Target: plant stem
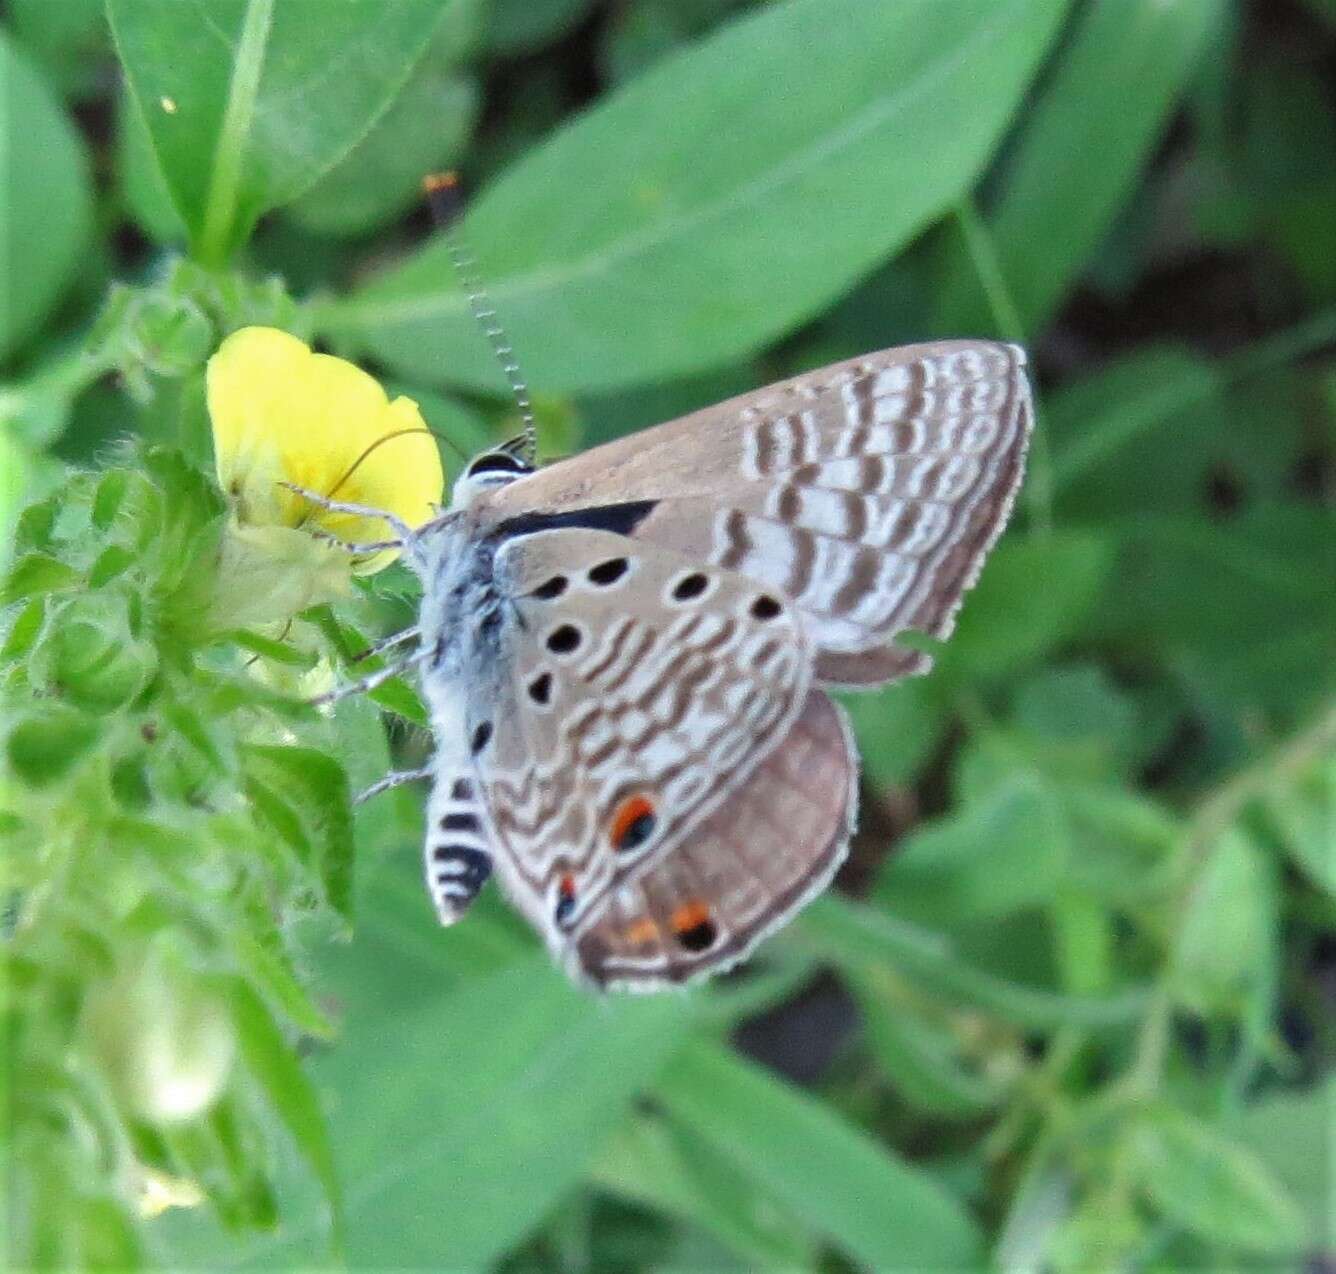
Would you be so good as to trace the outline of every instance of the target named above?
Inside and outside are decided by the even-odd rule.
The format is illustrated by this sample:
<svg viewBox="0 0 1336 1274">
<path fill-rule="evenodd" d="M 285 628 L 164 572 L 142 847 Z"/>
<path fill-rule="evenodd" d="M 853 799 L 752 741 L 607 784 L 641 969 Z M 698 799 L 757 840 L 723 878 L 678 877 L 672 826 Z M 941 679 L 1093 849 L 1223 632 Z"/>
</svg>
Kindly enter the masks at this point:
<svg viewBox="0 0 1336 1274">
<path fill-rule="evenodd" d="M 202 226 L 197 243 L 197 255 L 204 264 L 217 267 L 225 261 L 236 214 L 243 159 L 258 97 L 259 87 L 272 21 L 274 0 L 249 0 L 234 61 L 226 104 L 214 154 L 213 171 Z"/>
</svg>

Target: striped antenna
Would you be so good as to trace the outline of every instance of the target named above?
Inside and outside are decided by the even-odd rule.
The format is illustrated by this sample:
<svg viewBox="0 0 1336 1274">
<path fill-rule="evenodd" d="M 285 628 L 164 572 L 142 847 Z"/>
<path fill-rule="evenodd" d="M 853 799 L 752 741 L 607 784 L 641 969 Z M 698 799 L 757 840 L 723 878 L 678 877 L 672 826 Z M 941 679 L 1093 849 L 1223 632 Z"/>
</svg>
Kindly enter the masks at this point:
<svg viewBox="0 0 1336 1274">
<path fill-rule="evenodd" d="M 457 228 L 462 203 L 458 175 L 454 171 L 427 175 L 422 184 L 435 223 L 442 232 L 447 252 L 466 295 L 471 312 L 489 341 L 494 355 L 506 378 L 523 422 L 523 433 L 503 444 L 502 450 L 521 454 L 532 467 L 536 462 L 536 425 L 527 385 L 522 377 L 511 346 L 497 319 L 479 275 L 476 261 L 464 242 Z"/>
</svg>

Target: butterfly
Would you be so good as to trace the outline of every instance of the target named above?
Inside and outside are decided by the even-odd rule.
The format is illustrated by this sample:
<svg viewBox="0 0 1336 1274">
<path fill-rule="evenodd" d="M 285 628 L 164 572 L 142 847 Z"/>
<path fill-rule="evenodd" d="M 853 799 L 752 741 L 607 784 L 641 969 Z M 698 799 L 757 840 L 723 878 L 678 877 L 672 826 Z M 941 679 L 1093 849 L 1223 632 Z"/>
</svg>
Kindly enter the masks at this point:
<svg viewBox="0 0 1336 1274">
<path fill-rule="evenodd" d="M 416 529 L 376 511 L 302 492 L 330 509 L 385 518 L 397 538 L 352 551 L 399 546 L 423 585 L 419 623 L 376 648 L 417 641 L 416 651 L 346 690 L 361 690 L 416 666 L 437 746 L 429 767 L 389 775 L 372 793 L 417 777 L 431 778 L 424 855 L 426 884 L 442 924 L 459 921 L 492 873 L 573 978 L 600 988 L 659 989 L 732 967 L 825 887 L 845 856 L 856 819 L 858 759 L 846 717 L 827 689 L 874 686 L 929 671 L 931 656 L 895 639 L 909 630 L 942 640 L 1007 519 L 1022 474 L 1033 411 L 1022 349 L 988 341 L 945 341 L 886 350 L 819 369 L 535 470 L 514 443 L 476 456 L 456 481 L 449 510 Z"/>
</svg>

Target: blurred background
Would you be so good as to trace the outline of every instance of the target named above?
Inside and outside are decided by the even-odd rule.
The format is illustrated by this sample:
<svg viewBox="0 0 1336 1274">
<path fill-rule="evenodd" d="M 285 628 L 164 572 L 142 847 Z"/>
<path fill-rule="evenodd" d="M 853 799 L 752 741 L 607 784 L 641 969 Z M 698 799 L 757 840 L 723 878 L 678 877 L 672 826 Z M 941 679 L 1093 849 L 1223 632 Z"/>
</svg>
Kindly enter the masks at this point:
<svg viewBox="0 0 1336 1274">
<path fill-rule="evenodd" d="M 455 167 L 469 193 L 463 229 L 536 396 L 545 455 L 555 457 L 839 358 L 933 336 L 1000 335 L 1028 346 L 1038 393 L 1038 432 L 1018 510 L 930 677 L 849 700 L 865 766 L 860 832 L 835 888 L 737 974 L 685 995 L 601 1002 L 568 987 L 522 924 L 490 893 L 461 926 L 439 932 L 419 883 L 420 794 L 358 811 L 351 927 L 244 895 L 246 837 L 215 828 L 219 867 L 160 888 L 155 780 L 127 796 L 111 727 L 86 748 L 105 762 L 119 841 L 84 830 L 136 901 L 124 908 L 42 850 L 70 817 L 53 803 L 7 881 L 12 1154 L 11 1230 L 18 1264 L 498 1269 L 1316 1269 L 1336 1260 L 1332 1157 L 1336 886 L 1336 5 L 1330 0 L 338 0 L 7 0 L 0 40 L 6 206 L 0 221 L 0 523 L 5 527 L 7 716 L 27 712 L 41 669 L 25 653 L 50 615 L 24 600 L 83 576 L 56 572 L 59 510 L 90 496 L 103 469 L 141 466 L 186 509 L 214 508 L 195 469 L 211 472 L 202 365 L 225 333 L 249 322 L 280 326 L 359 363 L 420 403 L 447 465 L 514 426 L 514 413 L 418 195 L 423 172 Z M 144 1017 L 209 1094 L 185 1115 L 126 1097 L 118 1007 L 141 935 L 157 923 L 183 940 Z M 428 746 L 408 689 L 395 686 L 303 741 L 337 758 L 329 801 Z M 386 631 L 413 611 L 411 578 L 390 570 L 321 630 Z M 10 741 L 2 830 L 21 829 L 59 766 Z M 203 1019 L 187 988 L 235 974 L 273 1013 L 260 1019 L 242 991 Z M 242 898 L 262 940 L 243 958 L 209 926 Z M 171 735 L 228 739 L 225 707 L 166 717 Z M 284 664 L 288 630 L 210 659 Z"/>
</svg>

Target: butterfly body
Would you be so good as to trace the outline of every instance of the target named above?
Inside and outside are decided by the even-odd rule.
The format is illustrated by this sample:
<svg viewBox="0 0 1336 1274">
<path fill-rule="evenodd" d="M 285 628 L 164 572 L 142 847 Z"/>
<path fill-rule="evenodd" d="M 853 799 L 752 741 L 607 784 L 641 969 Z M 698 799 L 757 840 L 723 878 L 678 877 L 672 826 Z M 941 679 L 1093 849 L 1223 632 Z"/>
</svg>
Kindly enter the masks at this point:
<svg viewBox="0 0 1336 1274">
<path fill-rule="evenodd" d="M 425 853 L 428 885 L 444 923 L 458 918 L 494 867 L 506 892 L 573 976 L 599 985 L 651 990 L 730 966 L 826 885 L 843 858 L 855 816 L 857 757 L 842 713 L 822 685 L 870 685 L 928 670 L 929 656 L 893 640 L 909 628 L 941 639 L 1006 519 L 1020 476 L 1031 417 L 1023 354 L 1013 346 L 964 340 L 890 350 L 808 374 L 536 471 L 502 450 L 476 458 L 456 487 L 450 511 L 408 537 L 407 558 L 422 577 L 420 675 L 437 742 Z"/>
</svg>

